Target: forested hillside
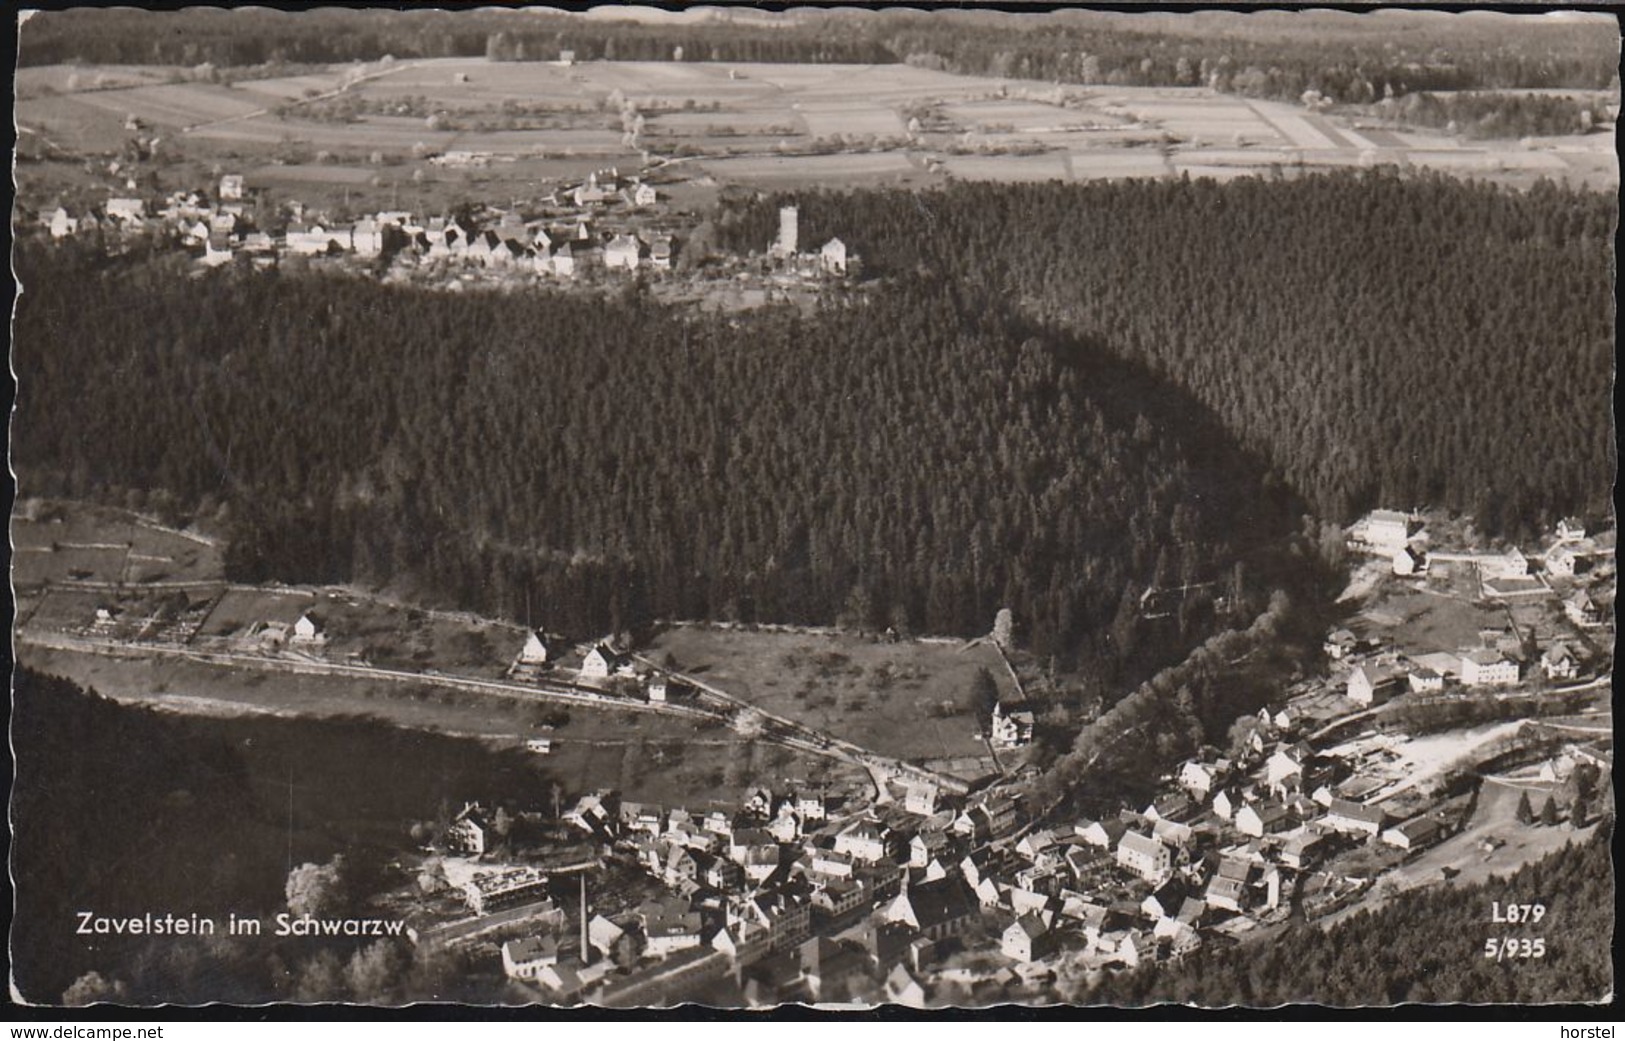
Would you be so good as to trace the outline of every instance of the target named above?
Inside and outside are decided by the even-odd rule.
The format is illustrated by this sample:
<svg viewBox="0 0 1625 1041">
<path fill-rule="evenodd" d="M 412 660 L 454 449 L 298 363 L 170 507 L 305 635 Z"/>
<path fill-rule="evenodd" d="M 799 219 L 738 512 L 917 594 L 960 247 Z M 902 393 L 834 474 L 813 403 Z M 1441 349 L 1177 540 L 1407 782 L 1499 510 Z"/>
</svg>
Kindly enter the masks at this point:
<svg viewBox="0 0 1625 1041">
<path fill-rule="evenodd" d="M 220 11 L 189 9 L 174 12 L 62 11 L 35 16 L 22 33 L 21 63 L 27 65 L 69 62 L 238 66 L 266 63 L 488 56 L 506 60 L 554 60 L 567 49 L 579 60 L 907 63 L 964 74 L 1081 84 L 1195 86 L 1292 101 L 1311 89 L 1342 102 L 1365 103 L 1413 91 L 1559 87 L 1603 90 L 1616 80 L 1619 32 L 1608 19 L 1521 19 L 1479 15 L 1457 18 L 1426 12 L 1387 11 L 1376 15 L 1209 12 L 1177 17 L 1078 10 L 1047 18 L 982 11 L 795 11 L 772 23 L 727 19 L 698 25 L 588 19 L 528 11 Z"/>
<path fill-rule="evenodd" d="M 1044 655 L 1095 652 L 1116 660 L 1107 625 L 1131 628 L 1146 583 L 1220 579 L 1233 594 L 1263 585 L 1231 567 L 1237 549 L 1261 578 L 1269 564 L 1257 551 L 1298 528 L 1299 508 L 1256 482 L 1251 466 L 1189 400 L 1091 346 L 1048 335 L 983 298 L 930 278 L 832 303 L 810 318 L 789 307 L 732 319 L 663 308 L 632 290 L 612 300 L 554 292 L 431 294 L 352 279 L 220 274 L 198 283 L 161 264 L 123 264 L 48 250 L 21 255 L 15 362 L 21 389 L 14 455 L 23 493 L 117 498 L 222 516 L 233 534 L 227 567 L 242 580 L 366 581 L 583 635 L 641 627 L 655 617 L 826 623 L 965 635 L 986 632 L 999 606 L 1013 608 L 1027 644 Z M 1202 636 L 1206 620 L 1185 614 L 1176 641 Z"/>
<path fill-rule="evenodd" d="M 1327 930 L 1301 924 L 1277 939 L 1212 953 L 1200 952 L 1177 966 L 1156 966 L 1110 978 L 1075 1000 L 1122 1006 L 1174 1002 L 1210 1007 L 1237 1004 L 1258 1007 L 1307 1002 L 1331 1006 L 1359 1006 L 1403 1002 L 1530 1005 L 1543 1003 L 1600 1001 L 1612 994 L 1615 976 L 1612 960 L 1615 895 L 1610 820 L 1583 844 L 1564 849 L 1510 874 L 1482 884 L 1437 886 L 1407 891 L 1376 911 L 1363 911 Z M 1505 960 L 1485 957 L 1485 940 L 1508 936 L 1545 939 L 1545 957 Z M 1497 925 L 1491 921 L 1492 902 L 1542 902 L 1548 910 L 1539 924 Z"/>
<path fill-rule="evenodd" d="M 1202 403 L 1327 519 L 1346 521 L 1370 506 L 1433 506 L 1468 512 L 1489 532 L 1524 535 L 1570 511 L 1607 516 L 1615 458 L 1610 421 L 1614 344 L 1613 197 L 1541 184 L 1528 193 L 1436 176 L 1349 172 L 1290 179 L 1013 185 L 968 183 L 930 194 L 875 191 L 798 193 L 804 241 L 839 235 L 875 275 L 907 280 L 924 271 L 1011 300 L 1039 321 L 1066 328 L 1165 378 Z M 787 197 L 764 199 L 722 222 L 723 238 L 736 248 L 758 247 L 771 239 L 775 207 Z"/>
<path fill-rule="evenodd" d="M 400 950 L 367 947 L 355 939 L 275 938 L 273 915 L 287 909 L 286 881 L 293 867 L 344 856 L 344 883 L 331 894 L 333 914 L 378 915 L 367 899 L 398 881 L 385 864 L 409 843 L 405 821 L 450 813 L 456 799 L 508 800 L 546 784 L 532 758 L 494 752 L 482 743 L 368 721 L 199 718 L 119 704 L 63 680 L 20 667 L 14 675 L 11 726 L 17 778 L 11 797 L 11 873 L 17 897 L 9 938 L 14 984 L 29 1002 L 57 1003 L 74 986 L 77 1002 L 97 997 L 138 1004 L 328 999 L 490 999 L 479 980 L 448 980 L 442 973 L 456 963 L 413 961 Z M 214 935 L 80 935 L 78 911 L 111 918 L 196 914 L 216 922 Z M 265 923 L 261 936 L 229 937 L 225 925 L 232 914 Z"/>
</svg>

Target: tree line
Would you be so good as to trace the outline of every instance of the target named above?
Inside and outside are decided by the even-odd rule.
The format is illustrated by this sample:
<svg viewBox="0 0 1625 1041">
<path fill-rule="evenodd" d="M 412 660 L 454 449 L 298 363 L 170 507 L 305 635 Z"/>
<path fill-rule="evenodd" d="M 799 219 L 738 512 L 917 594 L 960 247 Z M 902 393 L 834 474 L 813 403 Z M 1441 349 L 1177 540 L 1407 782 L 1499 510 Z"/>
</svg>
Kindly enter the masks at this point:
<svg viewBox="0 0 1625 1041">
<path fill-rule="evenodd" d="M 1067 12 L 1043 18 L 986 12 L 798 12 L 767 25 L 732 18 L 700 24 L 645 24 L 530 12 L 335 10 L 292 12 L 259 9 L 228 11 L 74 10 L 42 13 L 22 33 L 21 65 L 70 62 L 231 66 L 278 62 L 350 62 L 385 58 L 489 57 L 496 60 L 555 60 L 568 51 L 580 60 L 844 63 L 903 63 L 968 75 L 1116 86 L 1202 86 L 1245 95 L 1295 101 L 1306 91 L 1357 105 L 1416 91 L 1494 90 L 1556 87 L 1602 89 L 1616 83 L 1617 30 L 1609 20 L 1454 17 L 1394 11 L 1359 19 L 1333 13 L 1241 15 L 1216 11 L 1174 18 L 1091 11 Z"/>
<path fill-rule="evenodd" d="M 1608 517 L 1616 452 L 1610 419 L 1614 351 L 1613 196 L 1541 181 L 1526 191 L 1432 174 L 1411 175 L 1381 169 L 1289 177 L 1014 185 L 960 182 L 938 192 L 806 191 L 737 201 L 717 222 L 719 241 L 735 249 L 761 249 L 772 239 L 778 205 L 798 203 L 804 241 L 838 236 L 883 280 L 935 276 L 1006 301 L 1044 325 L 1083 337 L 1189 395 L 1323 518 L 1344 523 L 1371 507 L 1439 507 L 1473 515 L 1482 531 L 1527 538 L 1567 513 Z"/>
</svg>

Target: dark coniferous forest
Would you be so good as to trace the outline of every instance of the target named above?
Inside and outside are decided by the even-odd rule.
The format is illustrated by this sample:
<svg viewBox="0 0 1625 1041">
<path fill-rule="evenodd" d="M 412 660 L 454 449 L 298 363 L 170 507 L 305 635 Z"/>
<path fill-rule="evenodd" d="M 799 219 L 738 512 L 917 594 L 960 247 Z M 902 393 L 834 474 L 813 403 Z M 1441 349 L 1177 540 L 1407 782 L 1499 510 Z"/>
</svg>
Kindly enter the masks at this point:
<svg viewBox="0 0 1625 1041">
<path fill-rule="evenodd" d="M 1222 576 L 1239 541 L 1288 533 L 1298 519 L 1283 493 L 1264 494 L 1220 436 L 1188 423 L 1199 410 L 1096 349 L 1041 334 L 938 278 L 838 300 L 810 318 L 790 307 L 732 319 L 664 309 L 634 290 L 609 300 L 559 294 L 440 294 L 394 289 L 358 279 L 225 275 L 198 283 L 160 264 L 119 264 L 92 276 L 94 260 L 53 251 L 23 257 L 18 363 L 22 397 L 15 454 L 24 492 L 118 498 L 222 516 L 233 535 L 227 566 L 241 580 L 405 582 L 430 598 L 583 633 L 640 628 L 655 617 L 791 621 L 960 634 L 985 632 L 999 606 L 1012 606 L 1036 650 L 1071 655 L 1137 595 L 1136 583 Z"/>
<path fill-rule="evenodd" d="M 219 273 L 199 283 L 161 261 L 108 260 L 61 250 L 22 253 L 15 458 L 24 494 L 78 494 L 219 517 L 232 533 L 231 572 L 241 580 L 363 581 L 580 633 L 638 629 L 657 617 L 819 622 L 961 634 L 984 633 L 998 607 L 1012 606 L 1039 654 L 1118 661 L 1112 637 L 1147 586 L 1226 579 L 1237 594 L 1274 585 L 1259 549 L 1301 528 L 1303 506 L 1340 523 L 1368 506 L 1440 506 L 1474 513 L 1489 532 L 1518 533 L 1564 513 L 1606 511 L 1614 450 L 1607 425 L 1611 354 L 1611 199 L 1544 186 L 1526 194 L 1450 180 L 1356 173 L 1272 182 L 952 187 L 944 192 L 801 195 L 808 241 L 839 233 L 862 254 L 873 283 L 808 315 L 788 307 L 727 318 L 664 308 L 633 288 L 608 300 L 558 294 L 423 294 L 356 279 Z M 774 199 L 721 220 L 721 236 L 742 249 L 769 241 Z M 1183 645 L 1204 635 L 1203 619 L 1184 616 Z"/>
<path fill-rule="evenodd" d="M 1034 320 L 1081 337 L 1171 383 L 1201 403 L 1324 518 L 1344 523 L 1369 507 L 1440 507 L 1472 514 L 1489 533 L 1527 536 L 1568 511 L 1608 516 L 1615 459 L 1610 417 L 1614 343 L 1612 250 L 1617 214 L 1613 197 L 1541 183 L 1528 193 L 1436 175 L 1346 172 L 1291 180 L 1128 182 L 1079 186 L 960 184 L 938 194 L 869 192 L 798 195 L 804 234 L 811 242 L 836 234 L 866 259 L 870 273 L 905 280 L 925 271 L 1006 299 Z M 763 199 L 723 229 L 736 248 L 770 240 L 776 204 L 787 199 Z"/>
</svg>

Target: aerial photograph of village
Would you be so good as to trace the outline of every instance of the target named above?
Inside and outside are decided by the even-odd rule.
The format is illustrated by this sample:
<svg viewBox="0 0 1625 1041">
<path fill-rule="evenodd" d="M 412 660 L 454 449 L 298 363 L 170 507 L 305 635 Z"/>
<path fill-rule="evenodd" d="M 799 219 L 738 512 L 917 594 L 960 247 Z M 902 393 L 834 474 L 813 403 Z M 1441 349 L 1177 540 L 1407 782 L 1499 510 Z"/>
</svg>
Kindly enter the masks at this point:
<svg viewBox="0 0 1625 1041">
<path fill-rule="evenodd" d="M 1620 22 L 1599 12 L 813 8 L 63 8 L 20 15 L 15 83 L 10 564 L 13 605 L 10 996 L 32 1007 L 313 1004 L 633 1008 L 1351 1007 L 1605 1002 L 1614 995 L 1615 308 Z"/>
</svg>

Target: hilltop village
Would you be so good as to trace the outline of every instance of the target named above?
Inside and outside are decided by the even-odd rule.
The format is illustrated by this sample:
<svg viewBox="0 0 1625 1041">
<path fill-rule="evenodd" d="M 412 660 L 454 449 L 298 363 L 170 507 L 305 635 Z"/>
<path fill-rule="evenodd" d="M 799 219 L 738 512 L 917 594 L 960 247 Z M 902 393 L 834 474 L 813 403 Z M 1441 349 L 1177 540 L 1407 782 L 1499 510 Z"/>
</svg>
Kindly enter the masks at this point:
<svg viewBox="0 0 1625 1041">
<path fill-rule="evenodd" d="M 734 799 L 633 800 L 612 789 L 554 793 L 551 814 L 523 793 L 409 823 L 417 848 L 404 858 L 412 890 L 379 894 L 373 904 L 404 909 L 414 943 L 500 968 L 509 999 L 630 1006 L 663 1003 L 894 1002 L 916 1006 L 1015 996 L 1034 1001 L 1103 974 L 1186 959 L 1204 948 L 1256 942 L 1293 920 L 1327 920 L 1407 888 L 1516 867 L 1611 813 L 1612 727 L 1605 710 L 1611 668 L 1614 535 L 1565 518 L 1539 549 L 1484 545 L 1461 519 L 1376 510 L 1347 532 L 1353 563 L 1345 620 L 1324 634 L 1324 671 L 1296 680 L 1231 729 L 1229 747 L 1211 747 L 1162 773 L 1150 798 L 1085 814 L 1035 797 L 1027 758 L 1044 698 L 1006 690 L 981 723 L 996 772 L 969 780 L 876 754 L 807 723 L 763 711 L 713 682 L 606 638 L 577 643 L 539 629 L 487 631 L 482 647 L 510 656 L 495 680 L 426 652 L 399 664 L 353 649 L 368 606 L 349 593 L 235 586 L 192 594 L 74 578 L 29 589 L 19 618 L 22 643 L 121 655 L 163 651 L 253 668 L 407 679 L 483 694 L 703 718 L 865 769 L 872 784 L 807 779 L 745 789 Z M 514 739 L 538 758 L 556 754 L 558 733 L 546 722 Z M 74 551 L 62 540 L 34 545 L 25 534 L 27 557 Z M 434 613 L 434 622 L 468 627 L 475 619 Z"/>
<path fill-rule="evenodd" d="M 241 175 L 223 174 L 214 189 L 181 190 L 151 197 L 136 192 L 72 210 L 63 204 L 40 209 L 32 226 L 54 242 L 88 242 L 111 253 L 127 252 L 139 240 L 193 259 L 199 271 L 233 264 L 265 270 L 293 261 L 309 269 L 363 273 L 385 281 L 444 288 L 562 286 L 638 276 L 670 277 L 676 270 L 703 274 L 703 280 L 740 283 L 760 289 L 813 286 L 858 275 L 858 260 L 837 237 L 809 251 L 801 247 L 796 207 L 783 207 L 778 235 L 758 256 L 715 256 L 708 241 L 694 241 L 698 217 L 671 207 L 656 184 L 606 167 L 576 182 L 558 185 L 528 204 L 463 206 L 458 213 L 432 216 L 388 208 L 352 220 L 309 209 L 296 200 L 273 205 Z M 441 165 L 468 166 L 486 159 L 473 153 L 450 152 L 429 159 Z"/>
</svg>

